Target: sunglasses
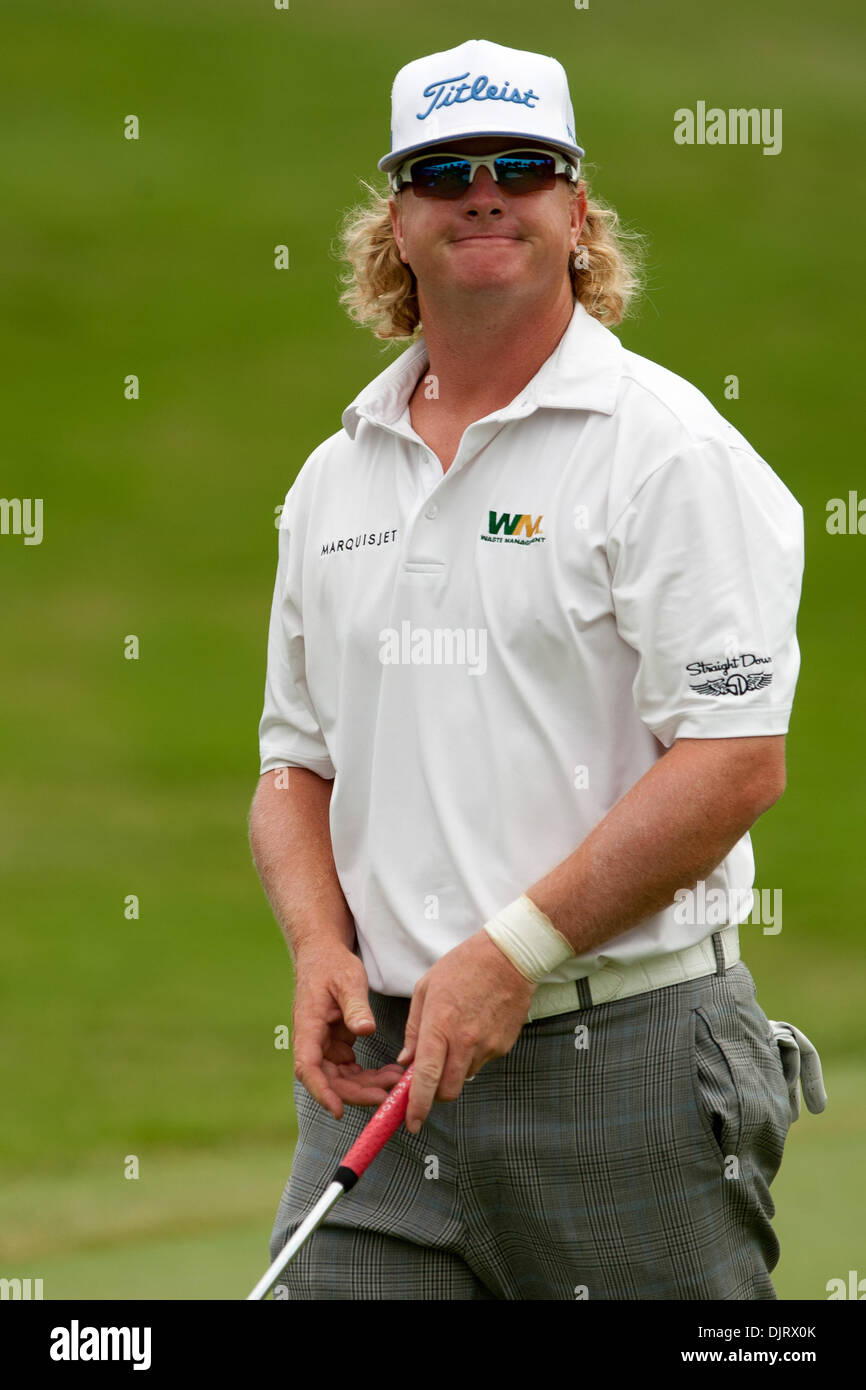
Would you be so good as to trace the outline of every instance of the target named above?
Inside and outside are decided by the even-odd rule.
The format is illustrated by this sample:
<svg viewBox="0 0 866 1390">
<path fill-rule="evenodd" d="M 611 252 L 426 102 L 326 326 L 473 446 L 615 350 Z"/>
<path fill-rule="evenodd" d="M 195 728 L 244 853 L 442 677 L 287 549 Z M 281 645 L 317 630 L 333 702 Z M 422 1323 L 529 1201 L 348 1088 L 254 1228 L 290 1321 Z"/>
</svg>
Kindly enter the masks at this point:
<svg viewBox="0 0 866 1390">
<path fill-rule="evenodd" d="M 433 197 L 447 200 L 460 198 L 470 186 L 479 167 L 487 167 L 496 183 L 512 194 L 527 194 L 554 188 L 557 175 L 564 174 L 569 182 L 577 182 L 580 166 L 558 154 L 528 149 L 514 149 L 484 156 L 473 157 L 457 153 L 439 152 L 407 161 L 389 176 L 389 183 L 395 193 L 408 183 L 417 197 Z"/>
</svg>

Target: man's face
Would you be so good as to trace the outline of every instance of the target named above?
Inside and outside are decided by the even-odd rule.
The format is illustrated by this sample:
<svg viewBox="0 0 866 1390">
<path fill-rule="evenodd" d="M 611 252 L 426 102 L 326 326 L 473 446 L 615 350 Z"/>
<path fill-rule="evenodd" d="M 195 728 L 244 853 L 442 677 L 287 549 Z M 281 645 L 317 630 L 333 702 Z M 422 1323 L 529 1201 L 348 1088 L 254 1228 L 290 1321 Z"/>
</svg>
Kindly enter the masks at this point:
<svg viewBox="0 0 866 1390">
<path fill-rule="evenodd" d="M 418 198 L 409 184 L 389 200 L 393 230 L 401 258 L 415 273 L 421 298 L 464 297 L 492 292 L 501 295 L 555 295 L 568 281 L 568 258 L 578 240 L 586 213 L 586 194 L 573 195 L 564 177 L 557 177 L 553 189 L 518 195 L 504 191 L 488 169 L 481 167 L 466 192 L 457 199 Z M 458 153 L 494 153 L 511 148 L 546 148 L 534 140 L 496 136 L 445 142 L 437 148 Z"/>
</svg>

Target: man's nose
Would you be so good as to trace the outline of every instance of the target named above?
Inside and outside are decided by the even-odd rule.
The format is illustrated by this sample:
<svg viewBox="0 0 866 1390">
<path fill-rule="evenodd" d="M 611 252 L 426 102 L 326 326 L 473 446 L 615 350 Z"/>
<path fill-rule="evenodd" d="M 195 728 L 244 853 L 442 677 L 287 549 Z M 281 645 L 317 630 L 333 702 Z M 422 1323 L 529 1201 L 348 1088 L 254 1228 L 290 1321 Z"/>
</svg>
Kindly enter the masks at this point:
<svg viewBox="0 0 866 1390">
<path fill-rule="evenodd" d="M 493 177 L 491 171 L 482 165 L 477 171 L 468 191 L 464 196 L 465 204 L 464 210 L 471 215 L 477 215 L 482 212 L 496 213 L 504 210 L 504 198 L 499 185 Z"/>
</svg>

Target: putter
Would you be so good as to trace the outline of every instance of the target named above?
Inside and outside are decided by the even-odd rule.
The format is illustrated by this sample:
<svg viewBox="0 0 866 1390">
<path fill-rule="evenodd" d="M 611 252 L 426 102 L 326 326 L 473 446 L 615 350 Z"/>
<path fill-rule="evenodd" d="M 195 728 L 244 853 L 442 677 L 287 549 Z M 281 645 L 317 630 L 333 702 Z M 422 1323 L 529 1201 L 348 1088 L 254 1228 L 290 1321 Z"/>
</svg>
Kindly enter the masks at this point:
<svg viewBox="0 0 866 1390">
<path fill-rule="evenodd" d="M 263 1299 L 276 1280 L 338 1200 L 353 1187 L 405 1118 L 414 1065 L 410 1065 L 404 1074 L 385 1099 L 344 1157 L 327 1190 L 307 1215 L 245 1301 L 258 1301 Z"/>
</svg>

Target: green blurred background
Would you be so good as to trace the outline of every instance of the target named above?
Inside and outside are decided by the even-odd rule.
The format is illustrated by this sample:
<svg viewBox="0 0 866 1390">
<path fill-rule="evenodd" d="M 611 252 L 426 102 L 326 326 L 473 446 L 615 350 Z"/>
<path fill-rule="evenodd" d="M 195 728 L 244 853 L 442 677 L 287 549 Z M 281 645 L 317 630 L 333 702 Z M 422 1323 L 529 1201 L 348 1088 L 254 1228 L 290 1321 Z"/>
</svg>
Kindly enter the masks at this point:
<svg viewBox="0 0 866 1390">
<path fill-rule="evenodd" d="M 866 1155 L 863 895 L 865 537 L 826 534 L 826 501 L 866 487 L 860 429 L 865 374 L 862 2 L 639 0 L 540 3 L 293 0 L 287 12 L 264 0 L 56 0 L 48 7 L 2 6 L 2 496 L 45 498 L 44 543 L 0 535 L 3 681 L 0 685 L 0 888 L 2 892 L 0 1276 L 43 1277 L 46 1298 L 243 1298 L 267 1263 L 269 1231 L 295 1143 L 290 1054 L 274 1049 L 274 1028 L 290 1021 L 291 967 L 249 858 L 245 820 L 258 775 L 257 732 L 276 551 L 275 510 L 308 452 L 338 427 L 341 409 L 395 355 L 350 322 L 337 302 L 336 226 L 388 144 L 390 81 L 404 61 L 478 36 L 554 54 L 566 65 L 593 188 L 649 239 L 649 291 L 637 316 L 617 330 L 627 346 L 690 378 L 747 436 L 805 506 L 808 562 L 799 628 L 803 665 L 788 742 L 789 791 L 754 830 L 759 885 L 784 889 L 783 931 L 743 928 L 744 953 L 768 1016 L 796 1022 L 821 1048 L 830 1107 L 793 1125 L 774 1193 L 782 1257 L 774 1278 L 781 1298 L 824 1299 L 827 1279 L 866 1269 L 861 1176 Z M 783 151 L 674 145 L 673 111 L 697 104 L 783 108 Z M 126 374 L 140 376 L 141 399 L 123 399 Z M 124 637 L 140 637 L 140 660 L 123 660 Z M 274 270 L 276 244 L 290 247 L 290 270 Z M 140 140 L 123 139 L 123 119 L 139 116 Z M 724 378 L 739 376 L 740 400 L 724 400 Z M 123 1178 L 127 1154 L 139 1156 L 140 1179 Z M 140 919 L 123 916 L 129 893 L 140 895 Z"/>
</svg>

